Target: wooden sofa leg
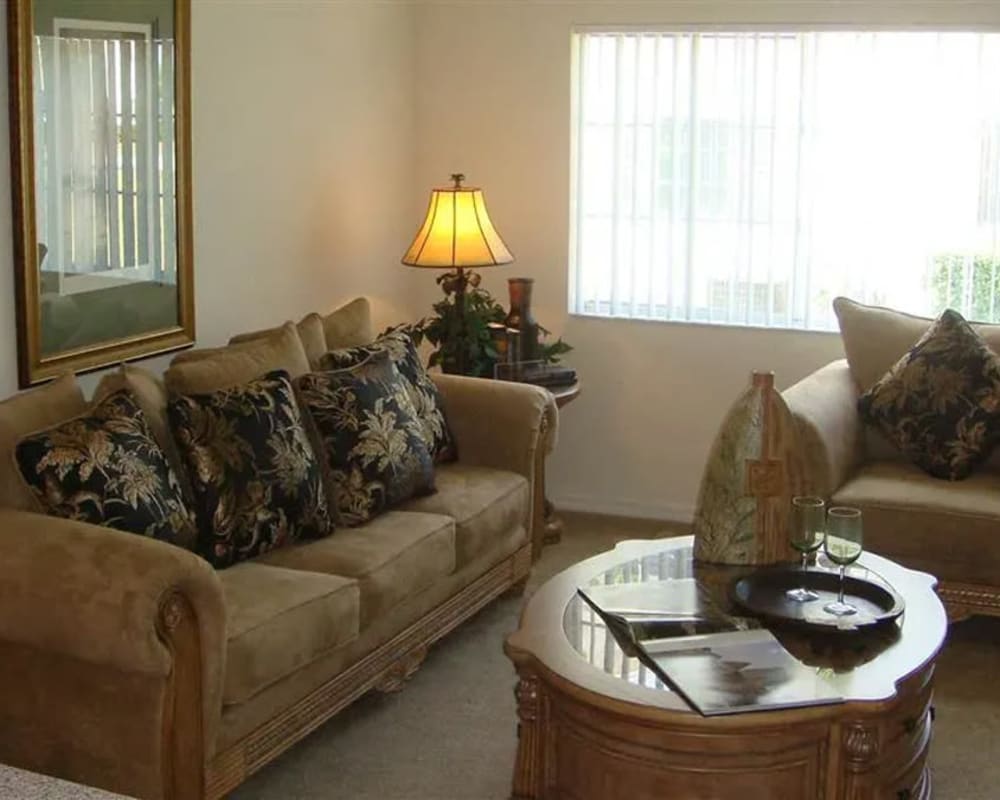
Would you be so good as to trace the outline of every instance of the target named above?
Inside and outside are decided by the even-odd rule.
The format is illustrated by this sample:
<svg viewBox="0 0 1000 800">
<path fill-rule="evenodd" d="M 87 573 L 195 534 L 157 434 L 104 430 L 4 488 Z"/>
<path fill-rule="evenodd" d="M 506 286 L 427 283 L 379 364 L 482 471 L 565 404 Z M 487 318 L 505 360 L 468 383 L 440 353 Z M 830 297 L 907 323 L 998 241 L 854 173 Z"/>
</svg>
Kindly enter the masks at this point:
<svg viewBox="0 0 1000 800">
<path fill-rule="evenodd" d="M 395 693 L 401 691 L 421 666 L 425 659 L 428 651 L 428 647 L 424 646 L 414 649 L 405 655 L 391 666 L 380 679 L 374 688 L 383 693 Z"/>
</svg>

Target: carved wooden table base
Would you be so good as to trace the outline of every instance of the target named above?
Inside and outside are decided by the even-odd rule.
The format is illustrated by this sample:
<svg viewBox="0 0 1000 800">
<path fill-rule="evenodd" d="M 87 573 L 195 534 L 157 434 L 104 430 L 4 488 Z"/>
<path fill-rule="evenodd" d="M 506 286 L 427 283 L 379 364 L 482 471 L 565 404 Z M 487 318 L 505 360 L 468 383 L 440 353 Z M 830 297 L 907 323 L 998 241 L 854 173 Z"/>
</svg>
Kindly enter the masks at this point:
<svg viewBox="0 0 1000 800">
<path fill-rule="evenodd" d="M 513 780 L 512 800 L 542 800 L 571 797 L 575 800 L 612 800 L 631 797 L 719 798 L 723 800 L 896 800 L 930 800 L 931 784 L 926 762 L 931 736 L 931 667 L 904 683 L 896 700 L 867 709 L 855 704 L 734 716 L 725 720 L 632 718 L 603 700 L 568 690 L 543 669 L 520 668 L 515 692 L 518 704 L 518 748 Z"/>
</svg>

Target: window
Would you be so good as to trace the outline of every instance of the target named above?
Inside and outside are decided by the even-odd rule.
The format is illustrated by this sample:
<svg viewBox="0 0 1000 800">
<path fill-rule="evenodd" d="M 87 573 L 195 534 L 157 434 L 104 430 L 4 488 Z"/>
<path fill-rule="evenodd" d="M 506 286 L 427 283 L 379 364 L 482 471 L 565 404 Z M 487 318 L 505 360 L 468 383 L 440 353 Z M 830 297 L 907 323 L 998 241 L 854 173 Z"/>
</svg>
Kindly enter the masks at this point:
<svg viewBox="0 0 1000 800">
<path fill-rule="evenodd" d="M 837 294 L 931 316 L 949 305 L 972 319 L 1000 322 L 1000 34 L 946 32 L 709 32 L 587 33 L 575 36 L 574 139 L 571 239 L 571 312 L 594 315 L 825 330 L 836 328 L 830 302 Z"/>
</svg>

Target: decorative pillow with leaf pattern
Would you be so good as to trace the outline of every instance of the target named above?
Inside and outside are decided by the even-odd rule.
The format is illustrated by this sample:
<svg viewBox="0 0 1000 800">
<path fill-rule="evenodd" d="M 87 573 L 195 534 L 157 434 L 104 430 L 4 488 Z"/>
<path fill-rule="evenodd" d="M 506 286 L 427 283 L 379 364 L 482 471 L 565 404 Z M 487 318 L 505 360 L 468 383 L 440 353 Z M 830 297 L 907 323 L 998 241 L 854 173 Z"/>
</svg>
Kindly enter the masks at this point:
<svg viewBox="0 0 1000 800">
<path fill-rule="evenodd" d="M 300 397 L 322 441 L 329 473 L 332 478 L 338 521 L 348 525 L 360 525 L 385 510 L 411 497 L 429 493 L 435 489 L 433 461 L 409 395 L 406 383 L 387 352 L 375 352 L 363 363 L 348 369 L 314 373 L 302 377 L 296 382 Z"/>
<path fill-rule="evenodd" d="M 386 352 L 404 379 L 410 400 L 422 429 L 422 435 L 436 463 L 454 461 L 457 455 L 453 436 L 448 426 L 441 394 L 420 361 L 419 354 L 411 336 L 402 330 L 390 330 L 379 337 L 372 344 L 330 351 L 320 359 L 320 370 L 334 370 L 352 367 L 362 363 L 375 353 Z"/>
<path fill-rule="evenodd" d="M 943 313 L 909 351 L 859 399 L 858 407 L 863 419 L 876 427 L 909 459 L 933 476 L 954 481 L 968 476 L 974 467 L 985 459 L 1000 438 L 1000 359 L 959 313 L 949 309 Z"/>
<path fill-rule="evenodd" d="M 322 465 L 307 435 L 288 373 L 276 370 L 250 383 L 210 393 L 172 396 L 168 404 L 168 417 L 174 438 L 188 470 L 195 497 L 199 531 L 199 552 L 217 568 L 223 568 L 298 540 L 326 536 L 334 528 L 323 481 Z"/>
<path fill-rule="evenodd" d="M 85 415 L 68 421 L 46 431 L 25 437 L 16 445 L 15 456 L 21 474 L 47 513 L 138 534 L 181 545 L 189 544 L 194 540 L 195 518 L 185 503 L 178 478 L 152 434 L 141 408 L 127 390 L 112 393 Z"/>
</svg>

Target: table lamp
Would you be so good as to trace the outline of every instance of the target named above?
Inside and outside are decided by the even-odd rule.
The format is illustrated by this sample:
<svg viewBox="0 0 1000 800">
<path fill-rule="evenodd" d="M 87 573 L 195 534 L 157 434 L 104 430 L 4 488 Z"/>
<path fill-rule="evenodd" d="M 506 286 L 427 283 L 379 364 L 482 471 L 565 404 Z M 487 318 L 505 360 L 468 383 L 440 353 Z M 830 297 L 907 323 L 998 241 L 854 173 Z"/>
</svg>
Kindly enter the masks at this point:
<svg viewBox="0 0 1000 800">
<path fill-rule="evenodd" d="M 412 267 L 446 269 L 451 271 L 437 278 L 446 294 L 454 293 L 460 320 L 464 320 L 466 311 L 466 290 L 470 284 L 474 288 L 480 284 L 480 275 L 468 270 L 511 263 L 514 259 L 490 220 L 481 188 L 462 186 L 465 177 L 462 173 L 451 174 L 453 185 L 433 189 L 425 218 L 413 241 L 401 260 L 403 264 Z M 464 364 L 459 363 L 459 371 L 464 372 Z"/>
</svg>

